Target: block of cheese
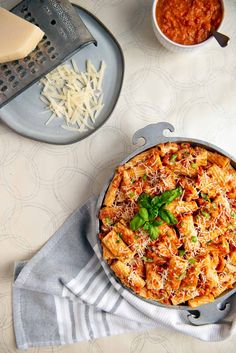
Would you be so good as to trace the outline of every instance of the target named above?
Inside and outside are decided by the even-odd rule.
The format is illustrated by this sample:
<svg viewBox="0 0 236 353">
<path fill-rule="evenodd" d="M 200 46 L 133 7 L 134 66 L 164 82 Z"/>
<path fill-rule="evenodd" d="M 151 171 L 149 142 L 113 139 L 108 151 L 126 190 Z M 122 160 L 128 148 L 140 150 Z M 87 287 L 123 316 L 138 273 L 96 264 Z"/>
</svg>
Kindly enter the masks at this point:
<svg viewBox="0 0 236 353">
<path fill-rule="evenodd" d="M 3 63 L 15 60 L 24 58 L 33 51 L 45 33 L 38 27 L 8 11 L 0 7 L 0 63 Z"/>
</svg>

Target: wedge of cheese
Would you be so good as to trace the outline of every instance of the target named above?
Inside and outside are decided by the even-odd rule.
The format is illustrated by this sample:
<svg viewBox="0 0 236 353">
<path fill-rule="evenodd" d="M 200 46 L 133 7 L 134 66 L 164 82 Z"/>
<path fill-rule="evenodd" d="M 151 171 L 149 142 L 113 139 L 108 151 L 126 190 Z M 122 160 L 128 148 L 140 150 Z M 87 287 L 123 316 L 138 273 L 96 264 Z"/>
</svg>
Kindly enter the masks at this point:
<svg viewBox="0 0 236 353">
<path fill-rule="evenodd" d="M 24 58 L 33 51 L 39 42 L 43 38 L 44 33 L 41 29 L 36 26 L 25 20 L 2 8 L 0 8 L 0 63 L 3 63 Z"/>
</svg>

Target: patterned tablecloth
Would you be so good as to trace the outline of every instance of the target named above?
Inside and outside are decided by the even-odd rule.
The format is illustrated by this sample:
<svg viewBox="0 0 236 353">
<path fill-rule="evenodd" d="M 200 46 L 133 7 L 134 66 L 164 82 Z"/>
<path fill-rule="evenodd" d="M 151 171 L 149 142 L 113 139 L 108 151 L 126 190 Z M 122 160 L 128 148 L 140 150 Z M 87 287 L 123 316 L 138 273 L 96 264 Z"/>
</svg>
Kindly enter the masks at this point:
<svg viewBox="0 0 236 353">
<path fill-rule="evenodd" d="M 176 135 L 200 138 L 216 144 L 232 154 L 236 155 L 236 5 L 235 0 L 226 0 L 226 17 L 223 29 L 231 38 L 229 46 L 222 50 L 214 41 L 207 47 L 195 53 L 183 55 L 168 52 L 158 44 L 151 27 L 151 0 L 81 0 L 77 2 L 95 14 L 113 33 L 120 43 L 124 52 L 126 67 L 124 84 L 119 101 L 111 117 L 105 125 L 93 135 L 82 142 L 69 146 L 52 146 L 29 140 L 17 135 L 1 124 L 0 129 L 0 353 L 11 353 L 16 352 L 12 327 L 11 302 L 11 289 L 13 261 L 30 258 L 47 240 L 72 211 L 84 202 L 90 195 L 99 193 L 104 181 L 116 164 L 132 150 L 131 139 L 134 132 L 147 124 L 159 121 L 170 121 L 176 128 Z M 111 351 L 115 353 L 164 352 L 174 353 L 183 352 L 219 352 L 226 351 L 230 353 L 235 352 L 236 337 L 223 343 L 206 343 L 163 329 L 139 334 L 135 333 L 62 347 L 31 349 L 30 352 L 39 353 L 53 352 L 68 353 L 79 352 L 99 353 Z M 0 4 L 9 6 L 18 1 L 4 0 Z"/>
</svg>

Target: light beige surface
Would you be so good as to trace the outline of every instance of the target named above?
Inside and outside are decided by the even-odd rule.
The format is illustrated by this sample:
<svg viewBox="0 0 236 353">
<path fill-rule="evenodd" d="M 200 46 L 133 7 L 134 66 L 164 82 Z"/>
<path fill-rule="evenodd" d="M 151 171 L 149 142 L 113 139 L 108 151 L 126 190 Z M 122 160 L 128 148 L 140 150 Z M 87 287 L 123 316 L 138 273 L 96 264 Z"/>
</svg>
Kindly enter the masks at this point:
<svg viewBox="0 0 236 353">
<path fill-rule="evenodd" d="M 183 56 L 169 53 L 158 45 L 152 31 L 150 21 L 150 0 L 80 0 L 79 3 L 93 12 L 105 23 L 118 39 L 124 51 L 126 66 L 125 81 L 119 102 L 111 118 L 98 132 L 87 139 L 75 145 L 62 147 L 43 144 L 25 139 L 12 132 L 4 126 L 0 124 L 0 293 L 0 353 L 16 353 L 12 328 L 11 305 L 11 280 L 14 260 L 29 259 L 46 241 L 73 210 L 83 203 L 90 195 L 98 193 L 111 170 L 132 148 L 131 139 L 134 132 L 149 123 L 162 120 L 172 122 L 176 128 L 176 135 L 195 137 L 207 140 L 218 145 L 236 156 L 236 41 L 235 37 L 236 29 L 236 0 L 227 0 L 227 21 L 224 26 L 225 33 L 232 37 L 229 47 L 221 50 L 215 43 L 197 53 Z M 29 349 L 33 353 L 84 353 L 126 353 L 150 353 L 155 352 L 162 353 L 235 352 L 236 338 L 220 343 L 205 343 L 168 330 L 161 329 L 140 334 L 128 334 L 65 347 L 42 348 Z M 9 5 L 12 1 L 0 2 Z"/>
</svg>

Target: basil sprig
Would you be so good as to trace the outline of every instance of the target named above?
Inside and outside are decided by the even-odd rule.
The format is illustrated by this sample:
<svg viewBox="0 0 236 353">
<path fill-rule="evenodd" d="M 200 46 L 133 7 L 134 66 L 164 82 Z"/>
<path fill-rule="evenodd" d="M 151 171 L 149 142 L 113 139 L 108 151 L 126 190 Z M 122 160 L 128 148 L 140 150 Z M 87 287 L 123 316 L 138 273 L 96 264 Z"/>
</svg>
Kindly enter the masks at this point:
<svg viewBox="0 0 236 353">
<path fill-rule="evenodd" d="M 133 218 L 130 222 L 130 228 L 134 231 L 138 230 L 139 228 L 143 227 L 144 230 L 148 231 L 151 239 L 153 240 L 157 239 L 159 232 L 157 227 L 161 225 L 164 222 L 160 221 L 150 220 L 149 218 L 149 214 L 147 209 L 142 207 L 139 211 Z"/>
<path fill-rule="evenodd" d="M 162 206 L 159 210 L 159 216 L 168 224 L 173 225 L 178 223 L 177 219 L 175 217 L 170 211 L 166 209 Z"/>
<path fill-rule="evenodd" d="M 160 221 L 156 221 L 157 216 L 161 216 L 159 217 L 168 224 L 172 225 L 177 224 L 177 220 L 171 212 L 164 207 L 175 199 L 181 196 L 182 192 L 183 192 L 181 187 L 171 190 L 166 191 L 160 195 L 153 197 L 145 193 L 141 194 L 138 199 L 138 204 L 140 207 L 139 211 L 133 218 L 130 222 L 130 227 L 134 232 L 142 227 L 144 230 L 148 231 L 151 239 L 153 240 L 157 239 L 159 232 L 158 227 L 164 222 Z"/>
<path fill-rule="evenodd" d="M 178 188 L 171 190 L 166 191 L 160 195 L 154 197 L 151 202 L 154 207 L 160 207 L 164 205 L 164 204 L 168 204 L 178 197 L 180 197 L 182 194 L 182 189 L 183 188 L 179 187 Z"/>
</svg>

